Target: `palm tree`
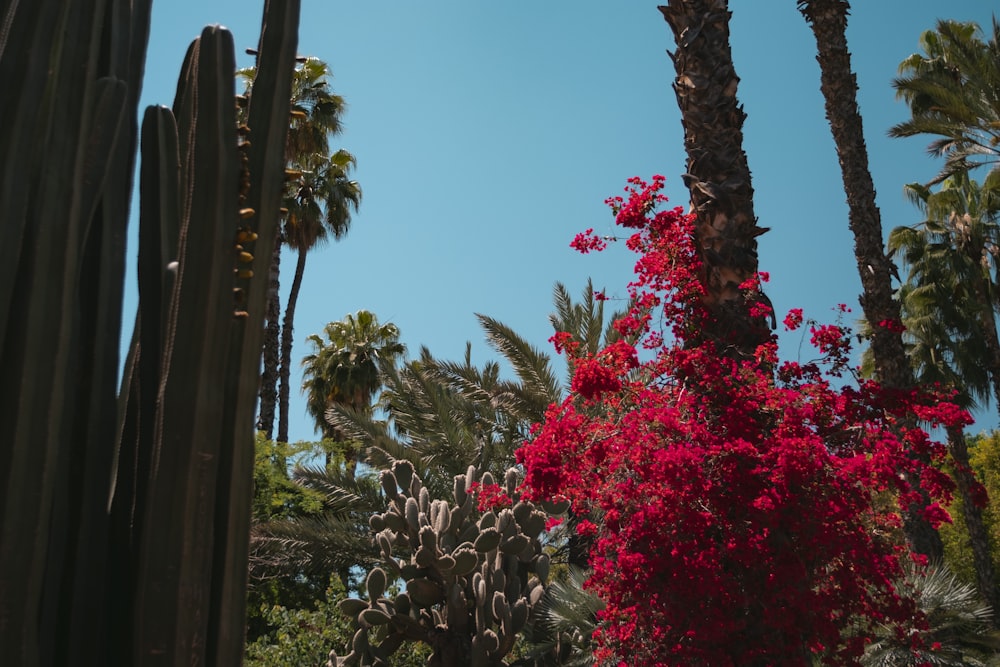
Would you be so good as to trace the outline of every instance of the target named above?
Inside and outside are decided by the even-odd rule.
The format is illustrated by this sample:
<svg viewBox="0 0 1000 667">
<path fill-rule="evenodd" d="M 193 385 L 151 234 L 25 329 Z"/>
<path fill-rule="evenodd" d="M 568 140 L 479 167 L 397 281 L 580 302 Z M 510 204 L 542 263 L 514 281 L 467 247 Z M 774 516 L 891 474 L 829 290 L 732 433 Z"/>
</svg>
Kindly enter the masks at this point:
<svg viewBox="0 0 1000 667">
<path fill-rule="evenodd" d="M 500 363 L 491 360 L 480 366 L 472 363 L 470 343 L 460 361 L 440 360 L 423 347 L 417 357 L 401 365 L 379 364 L 382 387 L 378 402 L 381 414 L 352 406 L 349 402 L 332 403 L 325 414 L 331 432 L 343 439 L 362 443 L 364 461 L 370 469 L 389 468 L 396 460 L 408 460 L 432 498 L 451 498 L 455 475 L 465 473 L 470 464 L 499 478 L 514 462 L 514 452 L 530 436 L 531 426 L 542 420 L 548 407 L 564 398 L 567 388 L 560 383 L 552 358 L 502 322 L 484 315 L 477 315 L 490 346 L 501 355 L 515 377 L 505 380 Z M 549 318 L 555 330 L 571 333 L 581 350 L 598 351 L 620 336 L 605 318 L 604 303 L 596 298 L 592 284 L 588 281 L 581 302 L 575 302 L 561 283 L 555 285 L 555 311 Z M 571 654 L 574 661 L 583 656 L 594 627 L 593 613 L 586 611 L 595 600 L 580 589 L 578 576 L 575 587 L 571 582 L 551 597 L 553 633 L 536 635 L 536 640 L 557 639 L 564 657 Z M 556 539 L 554 557 L 572 562 L 571 539 Z M 525 659 L 511 664 L 540 667 L 552 663 L 549 649 L 541 649 L 538 659 Z M 557 620 L 568 605 L 582 612 Z M 609 315 L 611 322 L 624 314 L 620 310 Z M 586 551 L 581 561 L 586 565 Z"/>
<path fill-rule="evenodd" d="M 563 577 L 552 582 L 548 586 L 536 612 L 535 619 L 525 631 L 525 649 L 526 657 L 513 663 L 512 667 L 591 667 L 594 663 L 593 651 L 595 647 L 593 635 L 598 626 L 598 614 L 605 606 L 599 597 L 583 588 L 589 573 L 571 565 Z"/>
<path fill-rule="evenodd" d="M 991 623 L 994 611 L 977 596 L 974 588 L 964 585 L 943 566 L 933 566 L 922 572 L 911 565 L 901 588 L 916 600 L 928 623 L 927 629 L 899 628 L 884 626 L 875 628 L 873 640 L 867 647 L 861 663 L 865 667 L 906 667 L 910 665 L 932 665 L 946 667 L 974 666 L 985 667 L 999 664 L 1000 636 Z M 914 647 L 912 633 L 919 634 L 923 646 Z"/>
<path fill-rule="evenodd" d="M 682 116 L 687 156 L 687 172 L 684 177 L 697 218 L 695 233 L 703 264 L 702 282 L 706 290 L 705 303 L 711 315 L 703 331 L 706 338 L 715 341 L 720 351 L 737 356 L 751 356 L 759 344 L 769 341 L 770 329 L 765 318 L 751 316 L 746 293 L 738 287 L 758 274 L 757 237 L 767 230 L 756 225 L 750 172 L 742 145 L 742 127 L 745 116 L 736 99 L 738 79 L 733 66 L 729 38 L 728 0 L 670 0 L 669 5 L 658 7 L 675 35 L 677 49 L 671 54 L 676 70 L 674 88 Z"/>
<path fill-rule="evenodd" d="M 928 147 L 930 154 L 946 158 L 944 166 L 930 184 L 938 183 L 950 176 L 985 166 L 995 169 L 1000 163 L 1000 36 L 1000 25 L 995 17 L 988 42 L 977 23 L 939 20 L 935 30 L 923 32 L 920 39 L 921 53 L 913 54 L 900 64 L 898 78 L 893 82 L 898 98 L 907 102 L 912 118 L 896 125 L 888 133 L 895 138 L 926 134 L 938 136 Z"/>
<path fill-rule="evenodd" d="M 349 230 L 352 210 L 356 212 L 361 200 L 361 190 L 357 183 L 348 178 L 349 169 L 355 164 L 355 158 L 344 149 L 328 157 L 321 153 L 312 153 L 300 162 L 302 169 L 294 196 L 286 199 L 285 243 L 297 251 L 297 263 L 285 310 L 281 331 L 281 359 L 279 376 L 278 415 L 278 442 L 288 442 L 289 383 L 292 353 L 295 310 L 305 268 L 307 253 L 318 244 L 332 235 L 334 239 L 341 239 Z"/>
<path fill-rule="evenodd" d="M 945 180 L 937 193 L 920 184 L 906 185 L 906 194 L 925 216 L 925 221 L 912 227 L 897 227 L 889 235 L 889 251 L 901 257 L 910 270 L 901 291 L 908 329 L 915 332 L 917 346 L 910 348 L 910 356 L 923 377 L 955 386 L 977 401 L 989 400 L 991 392 L 1000 410 L 1000 343 L 995 316 L 998 304 L 995 276 L 999 267 L 995 259 L 1000 251 L 1000 172 L 991 173 L 982 187 L 962 171 Z M 919 346 L 925 340 L 930 346 Z"/>
<path fill-rule="evenodd" d="M 798 0 L 798 7 L 815 34 L 821 75 L 821 90 L 841 167 L 843 184 L 849 207 L 849 224 L 855 239 L 855 253 L 863 290 L 861 304 L 865 318 L 869 323 L 899 322 L 901 315 L 891 282 L 896 269 L 884 252 L 881 218 L 875 199 L 875 190 L 870 171 L 861 118 L 857 104 L 857 82 L 852 70 L 846 38 L 847 19 L 850 3 L 846 0 Z M 895 327 L 873 326 L 870 341 L 876 378 L 887 387 L 906 388 L 914 385 L 914 376 L 899 332 Z M 904 514 L 905 530 L 912 549 L 937 561 L 944 555 L 941 538 L 923 516 L 922 510 L 928 502 L 913 504 Z"/>
<path fill-rule="evenodd" d="M 580 302 L 575 302 L 563 284 L 558 282 L 554 289 L 554 303 L 556 310 L 549 315 L 549 320 L 555 331 L 572 333 L 574 342 L 578 344 L 578 353 L 595 357 L 602 348 L 615 342 L 621 338 L 621 334 L 614 326 L 616 320 L 622 316 L 627 308 L 615 312 L 608 317 L 605 316 L 605 301 L 598 299 L 593 288 L 592 281 L 588 279 Z M 566 386 L 571 385 L 574 369 L 574 359 L 567 358 L 567 374 Z"/>
<path fill-rule="evenodd" d="M 342 97 L 332 93 L 329 84 L 330 69 L 322 60 L 311 58 L 302 58 L 293 75 L 290 123 L 286 143 L 286 160 L 289 173 L 296 176 L 289 181 L 285 195 L 285 207 L 290 213 L 297 205 L 304 187 L 329 156 L 329 137 L 342 131 L 340 119 L 345 105 Z M 270 278 L 258 427 L 271 439 L 279 398 L 278 385 L 281 362 L 279 277 L 281 249 L 282 245 L 289 242 L 288 221 L 280 232 L 280 242 L 276 243 L 270 266 Z M 252 67 L 240 70 L 237 74 L 245 80 L 247 94 L 251 95 L 256 70 Z M 340 180 L 346 181 L 346 170 L 354 162 L 352 157 L 347 163 L 340 159 L 344 173 Z M 309 198 L 323 206 L 325 194 L 320 189 L 320 195 Z M 346 231 L 350 217 L 348 212 L 340 234 L 335 233 L 337 239 Z M 355 183 L 354 190 L 354 206 L 360 199 L 360 192 Z M 300 235 L 297 240 L 301 243 L 307 237 Z M 311 222 L 324 219 L 321 214 Z"/>
<path fill-rule="evenodd" d="M 1000 174 L 997 169 L 1000 152 L 1000 26 L 994 18 L 991 39 L 987 42 L 977 24 L 943 20 L 920 36 L 921 53 L 911 55 L 900 64 L 898 77 L 894 82 L 898 97 L 908 104 L 912 117 L 890 129 L 889 136 L 904 137 L 926 134 L 938 136 L 927 148 L 932 155 L 944 157 L 943 169 L 928 185 L 910 184 L 905 191 L 928 219 L 915 228 L 899 228 L 890 237 L 890 248 L 901 253 L 912 268 L 902 291 L 908 328 L 912 329 L 911 355 L 922 378 L 938 380 L 958 389 L 968 405 L 988 398 L 991 391 L 1000 411 L 1000 345 L 996 323 L 998 268 L 996 261 L 998 236 L 997 213 L 1000 208 Z M 980 594 L 997 609 L 1000 599 L 981 510 L 967 495 L 975 481 L 969 466 L 964 432 L 953 428 L 948 431 L 949 448 L 955 461 L 955 479 L 963 499 L 962 510 L 969 535 Z M 983 166 L 990 168 L 982 188 L 971 178 L 969 172 Z M 929 186 L 941 183 L 940 190 L 932 193 Z"/>
<path fill-rule="evenodd" d="M 369 568 L 378 562 L 378 554 L 371 541 L 368 518 L 385 507 L 378 481 L 374 476 L 352 476 L 348 470 L 327 466 L 323 468 L 300 466 L 293 471 L 292 478 L 295 483 L 323 498 L 323 506 L 321 511 L 300 516 L 276 519 L 254 525 L 252 529 L 250 570 L 251 580 L 260 581 L 275 577 L 305 577 L 318 582 L 327 582 L 331 573 L 338 573 L 346 587 L 349 571 L 355 567 Z"/>
<path fill-rule="evenodd" d="M 997 339 L 995 286 L 991 278 L 1000 230 L 997 224 L 998 193 L 993 183 L 1000 182 L 1000 171 L 989 174 L 990 187 L 981 187 L 964 172 L 958 172 L 944 181 L 941 191 L 932 193 L 926 185 L 910 184 L 905 191 L 927 216 L 918 226 L 894 228 L 889 238 L 889 251 L 901 255 L 909 268 L 907 281 L 900 289 L 909 355 L 920 383 L 937 383 L 958 389 L 960 402 L 970 408 L 978 401 L 988 400 L 991 388 L 1000 408 L 1000 344 Z M 966 438 L 961 428 L 950 427 L 947 431 L 949 450 L 955 463 L 954 476 L 962 501 L 962 511 L 971 545 L 979 592 L 994 608 L 1000 608 L 1000 597 L 990 551 L 989 537 L 980 508 L 971 497 L 976 480 L 970 466 Z"/>
<path fill-rule="evenodd" d="M 550 356 L 531 344 L 510 327 L 491 317 L 477 315 L 489 345 L 502 356 L 513 372 L 514 379 L 503 379 L 499 362 L 491 361 L 480 367 L 471 362 L 471 344 L 467 344 L 464 358 L 458 362 L 437 359 L 424 347 L 418 357 L 397 368 L 386 364 L 382 368 L 382 390 L 378 404 L 387 417 L 386 422 L 344 403 L 334 404 L 327 412 L 327 420 L 342 437 L 364 443 L 366 463 L 379 470 L 397 459 L 408 459 L 432 493 L 449 494 L 454 475 L 462 473 L 471 465 L 500 476 L 514 462 L 514 451 L 530 436 L 530 426 L 543 420 L 548 406 L 563 399 L 567 388 L 560 383 Z M 570 332 L 585 350 L 597 350 L 616 339 L 619 333 L 604 320 L 604 304 L 596 299 L 589 280 L 580 303 L 575 303 L 562 284 L 555 284 L 555 312 L 549 317 L 556 331 Z M 609 316 L 612 320 L 622 316 L 620 311 Z"/>
<path fill-rule="evenodd" d="M 326 411 L 335 405 L 348 407 L 359 414 L 371 415 L 373 397 L 382 385 L 380 371 L 391 367 L 397 358 L 405 352 L 405 346 L 399 342 L 400 330 L 392 323 L 381 324 L 374 314 L 366 310 L 361 310 L 356 313 L 346 315 L 344 319 L 327 324 L 324 330 L 326 340 L 315 333 L 306 339 L 314 346 L 314 352 L 303 358 L 304 378 L 302 387 L 307 395 L 307 409 L 324 438 L 344 440 L 343 434 L 325 419 Z M 349 450 L 347 454 L 348 470 L 353 471 L 357 456 Z"/>
</svg>

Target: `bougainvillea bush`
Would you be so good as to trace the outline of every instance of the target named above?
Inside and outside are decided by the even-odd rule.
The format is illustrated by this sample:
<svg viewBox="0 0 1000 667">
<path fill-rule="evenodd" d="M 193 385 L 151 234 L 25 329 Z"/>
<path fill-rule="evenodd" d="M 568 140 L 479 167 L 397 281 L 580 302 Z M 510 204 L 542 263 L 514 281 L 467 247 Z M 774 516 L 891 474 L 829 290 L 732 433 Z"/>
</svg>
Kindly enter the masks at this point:
<svg viewBox="0 0 1000 667">
<path fill-rule="evenodd" d="M 569 499 L 581 533 L 592 540 L 590 588 L 605 600 L 597 659 L 600 665 L 757 665 L 854 664 L 864 648 L 865 628 L 874 623 L 920 623 L 914 604 L 893 589 L 904 561 L 911 557 L 901 542 L 899 507 L 918 498 L 900 474 L 909 469 L 935 500 L 946 501 L 953 486 L 947 477 L 907 453 L 922 452 L 935 461 L 945 450 L 913 424 L 913 415 L 934 423 L 964 423 L 969 417 L 939 394 L 885 390 L 873 381 L 856 380 L 850 366 L 850 332 L 840 325 L 810 326 L 816 362 L 780 362 L 774 337 L 750 353 L 740 353 L 702 335 L 708 316 L 691 216 L 663 206 L 663 176 L 649 183 L 632 178 L 624 196 L 609 199 L 618 225 L 631 233 L 625 244 L 639 255 L 629 292 L 636 305 L 616 325 L 625 337 L 593 357 L 581 353 L 569 333 L 557 333 L 551 340 L 575 368 L 571 395 L 551 408 L 519 455 L 533 499 Z M 760 288 L 761 275 L 741 286 L 752 317 L 770 314 Z M 601 251 L 608 241 L 588 230 L 572 242 L 581 252 Z M 924 512 L 933 524 L 949 519 L 936 501 Z M 788 329 L 803 327 L 802 311 L 794 309 L 783 322 Z"/>
</svg>

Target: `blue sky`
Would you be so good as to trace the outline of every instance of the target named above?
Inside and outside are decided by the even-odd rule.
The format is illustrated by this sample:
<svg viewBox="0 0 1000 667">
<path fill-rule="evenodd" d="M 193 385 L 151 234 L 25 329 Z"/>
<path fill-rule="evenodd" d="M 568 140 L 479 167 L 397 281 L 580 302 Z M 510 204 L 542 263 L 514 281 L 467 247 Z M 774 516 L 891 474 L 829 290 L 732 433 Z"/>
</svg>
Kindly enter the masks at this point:
<svg viewBox="0 0 1000 667">
<path fill-rule="evenodd" d="M 634 260 L 624 248 L 583 256 L 567 247 L 575 234 L 587 228 L 613 234 L 612 218 L 602 201 L 620 192 L 628 177 L 664 173 L 672 204 L 688 205 L 680 177 L 685 165 L 680 117 L 671 87 L 674 71 L 666 52 L 673 47 L 672 33 L 652 2 L 594 0 L 489 3 L 473 0 L 335 2 L 331 0 L 304 0 L 298 53 L 323 58 L 334 72 L 333 89 L 348 101 L 344 133 L 332 142 L 356 155 L 364 199 L 347 238 L 311 253 L 296 317 L 295 356 L 306 355 L 305 337 L 362 307 L 399 326 L 412 354 L 425 344 L 439 358 L 458 359 L 472 340 L 475 361 L 492 358 L 473 314 L 482 312 L 506 323 L 547 351 L 552 287 L 559 280 L 577 295 L 589 276 L 611 296 L 624 294 Z M 731 0 L 733 59 L 741 81 L 738 96 L 748 115 L 744 130 L 759 223 L 773 230 L 760 238 L 760 268 L 772 274 L 768 292 L 779 314 L 801 306 L 808 317 L 829 321 L 838 302 L 857 308 L 858 281 L 838 164 L 824 113 L 812 34 L 791 0 Z M 920 216 L 901 196 L 904 183 L 929 179 L 939 167 L 925 152 L 926 139 L 889 140 L 885 130 L 907 116 L 889 84 L 901 59 L 918 50 L 918 35 L 941 17 L 990 23 L 993 6 L 984 0 L 883 0 L 854 3 L 848 36 L 860 88 L 859 99 L 884 228 L 917 223 Z M 155 3 L 141 106 L 171 103 L 185 48 L 205 24 L 220 23 L 234 32 L 240 66 L 253 64 L 242 49 L 257 45 L 262 0 L 173 0 Z M 301 395 L 292 392 L 290 439 L 315 438 Z M 133 228 L 124 322 L 130 327 L 136 299 Z M 782 339 L 784 357 L 797 358 L 800 340 Z M 283 287 L 290 283 L 295 259 L 284 259 Z"/>
</svg>

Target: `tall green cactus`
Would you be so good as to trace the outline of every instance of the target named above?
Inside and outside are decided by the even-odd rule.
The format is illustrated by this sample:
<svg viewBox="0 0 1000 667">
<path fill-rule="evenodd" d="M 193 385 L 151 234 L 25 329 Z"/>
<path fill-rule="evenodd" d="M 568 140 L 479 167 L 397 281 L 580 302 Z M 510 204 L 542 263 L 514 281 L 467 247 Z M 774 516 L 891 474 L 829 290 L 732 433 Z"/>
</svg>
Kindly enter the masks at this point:
<svg viewBox="0 0 1000 667">
<path fill-rule="evenodd" d="M 173 109 L 154 107 L 146 110 L 141 135 L 139 278 L 140 306 L 120 392 L 116 398 L 126 229 L 138 127 L 135 120 L 150 16 L 150 1 L 34 0 L 0 7 L 0 86 L 9 102 L 0 106 L 0 288 L 0 654 L 5 665 L 238 665 L 242 657 L 253 457 L 253 430 L 266 286 L 252 278 L 246 261 L 256 254 L 269 259 L 275 241 L 299 11 L 298 0 L 265 2 L 257 67 L 259 75 L 245 128 L 236 129 L 233 37 L 222 28 L 207 28 L 188 50 Z"/>
<path fill-rule="evenodd" d="M 546 526 L 547 515 L 528 502 L 519 500 L 517 471 L 508 470 L 501 488 L 512 507 L 479 510 L 479 490 L 494 487 L 494 478 L 487 471 L 479 481 L 476 467 L 454 478 L 454 503 L 431 499 L 409 461 L 396 461 L 391 470 L 381 472 L 381 483 L 390 504 L 386 512 L 374 515 L 370 521 L 386 569 L 374 568 L 367 577 L 368 600 L 346 599 L 339 608 L 354 620 L 356 630 L 349 655 L 339 658 L 332 652 L 329 666 L 386 665 L 390 655 L 406 641 L 423 641 L 434 650 L 428 664 L 435 666 L 501 667 L 543 594 L 550 564 L 539 539 Z M 388 599 L 387 584 L 401 578 L 406 590 Z"/>
</svg>

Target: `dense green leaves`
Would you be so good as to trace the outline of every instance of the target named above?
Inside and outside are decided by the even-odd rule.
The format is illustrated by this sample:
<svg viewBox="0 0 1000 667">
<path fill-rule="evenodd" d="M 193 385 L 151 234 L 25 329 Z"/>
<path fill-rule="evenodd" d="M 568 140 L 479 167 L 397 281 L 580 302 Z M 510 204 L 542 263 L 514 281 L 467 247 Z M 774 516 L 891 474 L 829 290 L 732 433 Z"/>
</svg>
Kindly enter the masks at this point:
<svg viewBox="0 0 1000 667">
<path fill-rule="evenodd" d="M 912 118 L 896 125 L 890 130 L 890 136 L 903 137 L 926 134 L 938 137 L 928 145 L 928 153 L 945 158 L 944 167 L 931 183 L 938 183 L 950 176 L 984 166 L 995 169 L 1000 159 L 1000 37 L 1000 24 L 994 19 L 991 33 L 986 36 L 976 23 L 940 19 L 935 29 L 924 32 L 920 39 L 921 53 L 914 54 L 900 63 L 899 76 L 893 83 L 898 97 L 908 104 L 912 113 Z"/>
</svg>

